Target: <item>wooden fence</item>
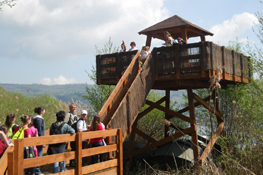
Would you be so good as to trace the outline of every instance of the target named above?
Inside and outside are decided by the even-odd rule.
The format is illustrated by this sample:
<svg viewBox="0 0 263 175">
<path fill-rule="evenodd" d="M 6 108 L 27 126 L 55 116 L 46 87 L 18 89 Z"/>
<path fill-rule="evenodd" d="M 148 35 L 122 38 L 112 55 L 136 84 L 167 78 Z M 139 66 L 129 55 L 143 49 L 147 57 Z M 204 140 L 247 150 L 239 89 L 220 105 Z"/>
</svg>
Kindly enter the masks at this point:
<svg viewBox="0 0 263 175">
<path fill-rule="evenodd" d="M 182 79 L 211 78 L 208 76 L 199 76 L 201 77 L 192 76 L 194 72 L 210 71 L 214 71 L 221 66 L 225 66 L 222 79 L 230 81 L 244 82 L 248 84 L 248 80 L 251 76 L 251 72 L 250 61 L 249 57 L 243 55 L 232 50 L 230 50 L 222 46 L 217 45 L 211 42 L 201 42 L 199 43 L 195 43 L 184 45 L 175 45 L 171 47 L 164 47 L 154 48 L 151 53 L 154 60 L 155 58 L 156 73 L 158 77 L 169 74 L 178 74 L 176 79 Z M 96 59 L 98 84 L 109 84 L 116 85 L 121 76 L 123 72 L 127 67 L 132 60 L 136 52 L 137 51 L 131 52 L 126 52 L 103 55 L 97 55 Z"/>
<path fill-rule="evenodd" d="M 109 129 L 111 130 L 99 131 L 95 131 L 72 134 L 55 135 L 49 136 L 20 139 L 14 140 L 14 148 L 8 148 L 3 156 L 0 160 L 0 175 L 4 174 L 5 170 L 8 169 L 8 175 L 18 175 L 23 174 L 23 169 L 50 164 L 52 164 L 56 162 L 67 161 L 72 159 L 76 159 L 76 169 L 71 169 L 61 173 L 55 173 L 58 174 L 79 174 L 77 175 L 87 174 L 95 172 L 100 172 L 106 174 L 116 174 L 123 175 L 123 161 L 122 138 L 122 129 Z M 57 143 L 67 142 L 71 142 L 76 140 L 76 146 L 77 150 L 63 153 L 34 158 L 24 159 L 24 147 L 36 145 L 47 145 Z M 94 155 L 105 153 L 111 153 L 116 151 L 117 157 L 100 163 L 89 165 L 82 167 L 82 157 L 88 157 Z M 115 143 L 108 144 L 107 146 L 82 149 L 82 140 L 95 138 L 99 138 L 101 137 L 106 137 L 111 138 L 108 140 L 115 140 Z M 116 137 L 116 139 L 112 139 L 112 137 Z"/>
</svg>

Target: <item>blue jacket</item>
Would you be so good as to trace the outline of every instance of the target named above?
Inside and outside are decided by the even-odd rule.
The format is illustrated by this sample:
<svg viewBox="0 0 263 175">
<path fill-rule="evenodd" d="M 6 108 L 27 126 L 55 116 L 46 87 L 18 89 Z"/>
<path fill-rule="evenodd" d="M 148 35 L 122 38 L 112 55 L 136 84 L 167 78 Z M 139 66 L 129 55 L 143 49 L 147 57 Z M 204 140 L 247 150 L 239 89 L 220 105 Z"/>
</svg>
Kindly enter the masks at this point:
<svg viewBox="0 0 263 175">
<path fill-rule="evenodd" d="M 45 136 L 45 124 L 43 119 L 44 118 L 39 115 L 35 115 L 37 116 L 33 116 L 33 123 L 34 127 L 38 129 L 38 136 Z"/>
</svg>

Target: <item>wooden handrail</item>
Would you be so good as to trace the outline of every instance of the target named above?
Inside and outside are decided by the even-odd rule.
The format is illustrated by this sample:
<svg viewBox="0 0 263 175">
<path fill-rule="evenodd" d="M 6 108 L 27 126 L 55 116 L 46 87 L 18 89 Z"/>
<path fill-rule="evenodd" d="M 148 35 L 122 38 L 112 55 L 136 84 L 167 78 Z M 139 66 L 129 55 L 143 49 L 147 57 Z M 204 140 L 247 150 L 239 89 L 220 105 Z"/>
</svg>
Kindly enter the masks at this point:
<svg viewBox="0 0 263 175">
<path fill-rule="evenodd" d="M 110 118 L 113 114 L 117 108 L 122 99 L 122 98 L 125 94 L 127 92 L 128 88 L 137 74 L 139 69 L 139 61 L 138 57 L 140 56 L 140 52 L 138 49 L 137 53 L 128 67 L 125 71 L 118 83 L 109 97 L 101 109 L 99 113 L 100 117 L 101 116 L 103 122 L 107 127 L 107 125 L 110 120 Z"/>
<path fill-rule="evenodd" d="M 0 175 L 4 174 L 7 169 L 8 165 L 8 154 L 9 152 L 13 152 L 14 148 L 15 147 L 8 147 L 5 151 L 3 155 L 0 160 Z"/>
<path fill-rule="evenodd" d="M 73 159 L 77 159 L 77 165 L 75 170 L 70 170 L 58 174 L 81 174 L 94 172 L 108 168 L 114 166 L 117 174 L 123 174 L 122 161 L 122 144 L 121 137 L 120 133 L 122 133 L 121 129 L 110 129 L 112 130 L 84 132 L 73 134 L 72 135 L 68 134 L 58 135 L 52 136 L 46 135 L 48 136 L 30 138 L 18 139 L 14 140 L 14 147 L 9 147 L 6 151 L 4 155 L 0 160 L 0 175 L 4 174 L 5 170 L 10 166 L 13 166 L 8 174 L 23 174 L 23 169 L 37 166 L 41 166 L 54 163 Z M 26 159 L 23 159 L 24 147 L 28 146 L 50 144 L 65 142 L 69 142 L 70 141 L 76 141 L 77 150 L 58 154 Z M 105 153 L 114 151 L 117 151 L 118 155 L 117 158 L 97 164 L 91 166 L 97 168 L 90 168 L 91 165 L 82 168 L 82 157 L 85 157 Z M 82 150 L 82 139 L 88 139 L 104 137 L 110 137 L 114 136 L 118 138 L 117 143 L 101 147 L 90 148 Z M 11 158 L 7 152 L 11 153 L 12 157 Z"/>
</svg>

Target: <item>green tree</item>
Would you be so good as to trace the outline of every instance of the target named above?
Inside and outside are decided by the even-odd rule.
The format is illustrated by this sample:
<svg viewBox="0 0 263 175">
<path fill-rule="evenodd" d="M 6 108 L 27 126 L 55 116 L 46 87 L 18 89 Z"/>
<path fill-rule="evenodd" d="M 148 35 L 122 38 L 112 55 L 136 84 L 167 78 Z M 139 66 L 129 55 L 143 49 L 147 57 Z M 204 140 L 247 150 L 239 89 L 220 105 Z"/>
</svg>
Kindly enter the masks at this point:
<svg viewBox="0 0 263 175">
<path fill-rule="evenodd" d="M 109 85 L 98 85 L 96 84 L 97 82 L 96 69 L 93 64 L 92 67 L 92 68 L 90 73 L 86 71 L 90 79 L 94 84 L 95 85 L 90 86 L 86 86 L 86 93 L 88 94 L 84 95 L 78 94 L 79 96 L 88 101 L 91 105 L 92 106 L 90 111 L 91 111 L 92 114 L 99 112 L 102 107 L 113 90 L 115 86 Z M 108 54 L 118 52 L 118 47 L 114 46 L 112 40 L 111 42 L 111 38 L 108 38 L 110 39 L 106 42 L 105 43 L 103 48 L 101 49 L 100 49 L 96 46 L 95 45 L 96 55 L 101 54 Z"/>
<path fill-rule="evenodd" d="M 4 5 L 8 5 L 9 7 L 13 7 L 15 5 L 15 1 L 17 0 L 4 0 L 0 1 L 0 12 L 2 9 L 3 4 Z"/>
</svg>

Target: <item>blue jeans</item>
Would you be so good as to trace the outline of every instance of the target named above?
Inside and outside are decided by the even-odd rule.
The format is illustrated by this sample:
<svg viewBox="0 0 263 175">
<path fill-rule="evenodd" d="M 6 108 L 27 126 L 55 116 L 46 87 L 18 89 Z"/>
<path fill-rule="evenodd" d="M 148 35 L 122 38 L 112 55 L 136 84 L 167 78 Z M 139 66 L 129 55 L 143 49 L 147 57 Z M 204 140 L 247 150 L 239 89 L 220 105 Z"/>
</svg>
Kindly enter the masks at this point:
<svg viewBox="0 0 263 175">
<path fill-rule="evenodd" d="M 60 172 L 64 172 L 65 171 L 65 167 L 66 161 L 61 161 L 63 162 L 57 162 L 53 164 L 53 173 L 57 173 L 58 171 L 58 165 L 60 168 Z M 65 145 L 63 145 L 59 147 L 51 147 L 52 153 L 52 154 L 63 153 L 65 152 Z"/>
<path fill-rule="evenodd" d="M 36 146 L 38 151 L 38 157 L 42 157 L 43 151 L 43 147 L 41 144 L 40 146 Z M 41 173 L 40 167 L 38 166 L 36 167 L 35 168 L 35 175 L 40 175 Z"/>
<path fill-rule="evenodd" d="M 91 143 L 92 147 L 96 147 L 103 146 L 103 142 L 101 141 L 99 142 Z M 92 164 L 97 163 L 98 163 L 98 156 L 99 155 L 94 155 L 92 157 Z M 100 154 L 99 157 L 100 155 L 100 162 L 103 162 L 103 154 Z"/>
</svg>

